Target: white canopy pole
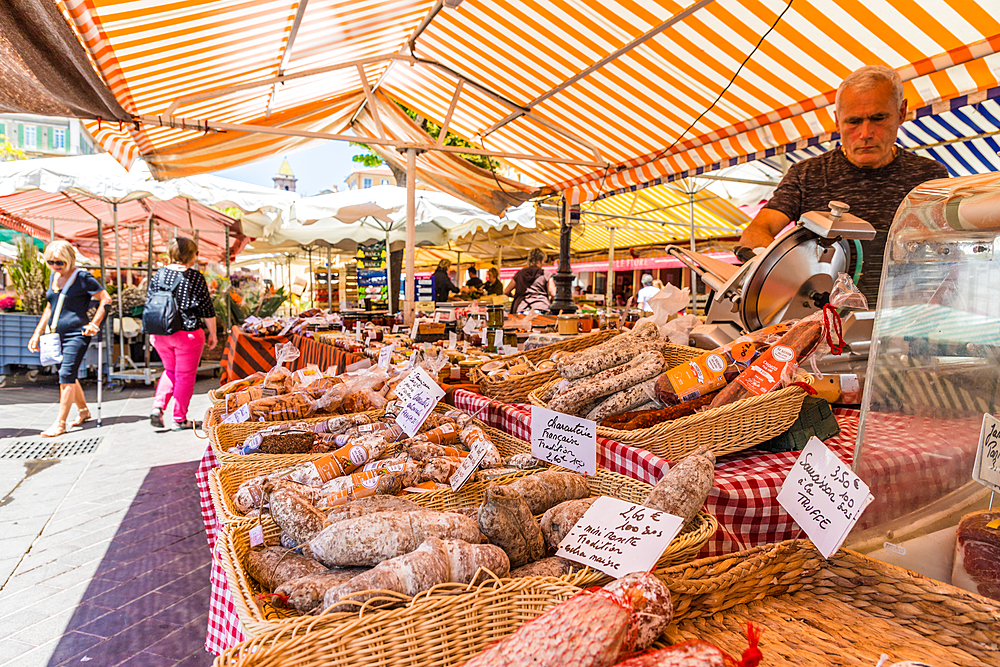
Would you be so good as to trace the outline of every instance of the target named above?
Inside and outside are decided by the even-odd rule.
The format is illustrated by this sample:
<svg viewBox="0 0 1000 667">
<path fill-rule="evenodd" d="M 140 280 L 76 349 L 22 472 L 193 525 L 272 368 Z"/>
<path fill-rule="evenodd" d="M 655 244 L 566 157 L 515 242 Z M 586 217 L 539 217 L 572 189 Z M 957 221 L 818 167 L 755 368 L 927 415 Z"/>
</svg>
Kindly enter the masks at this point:
<svg viewBox="0 0 1000 667">
<path fill-rule="evenodd" d="M 415 282 L 415 247 L 416 243 L 415 216 L 416 149 L 408 148 L 406 152 L 407 159 L 406 176 L 406 203 L 407 209 L 405 251 L 405 270 L 406 276 L 404 318 L 405 324 L 412 324 L 414 320 Z"/>
<path fill-rule="evenodd" d="M 609 242 L 608 269 L 608 274 L 606 288 L 606 298 L 605 309 L 613 307 L 614 303 L 613 298 L 614 276 L 615 237 L 615 232 L 616 228 L 613 226 L 609 226 L 610 237 Z"/>
<path fill-rule="evenodd" d="M 122 373 L 125 368 L 124 341 L 124 328 L 122 324 L 123 313 L 122 294 L 121 268 L 120 251 L 120 232 L 118 220 L 117 201 L 113 205 L 113 223 L 115 238 L 116 283 L 117 287 L 118 314 L 119 320 L 119 369 Z"/>
<path fill-rule="evenodd" d="M 695 216 L 694 203 L 695 191 L 693 187 L 689 193 L 690 217 L 690 251 L 696 252 L 695 227 Z M 694 269 L 689 269 L 690 274 L 691 304 L 692 314 L 697 316 L 697 276 Z"/>
<path fill-rule="evenodd" d="M 386 277 L 388 294 L 388 301 L 387 306 L 388 310 L 388 314 L 393 315 L 392 299 L 393 297 L 392 290 L 391 272 L 392 268 L 390 245 L 390 231 L 388 227 L 385 229 Z"/>
</svg>

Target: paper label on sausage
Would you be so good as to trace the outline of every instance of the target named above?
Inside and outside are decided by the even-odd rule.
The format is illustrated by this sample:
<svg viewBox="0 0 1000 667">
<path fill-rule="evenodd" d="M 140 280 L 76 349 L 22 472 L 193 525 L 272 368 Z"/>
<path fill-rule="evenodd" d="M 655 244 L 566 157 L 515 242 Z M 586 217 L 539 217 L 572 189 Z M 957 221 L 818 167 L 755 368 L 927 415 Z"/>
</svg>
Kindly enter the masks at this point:
<svg viewBox="0 0 1000 667">
<path fill-rule="evenodd" d="M 327 454 L 313 462 L 319 477 L 323 483 L 327 482 L 344 474 L 342 467 L 334 454 Z"/>
<path fill-rule="evenodd" d="M 258 524 L 251 529 L 248 534 L 251 549 L 262 545 L 265 543 L 264 534 L 262 526 Z"/>
<path fill-rule="evenodd" d="M 758 395 L 770 392 L 780 383 L 782 377 L 790 365 L 795 364 L 796 356 L 793 349 L 785 345 L 774 345 L 760 355 L 750 367 L 738 377 L 737 381 L 752 394 Z"/>
<path fill-rule="evenodd" d="M 749 340 L 737 340 L 729 348 L 705 353 L 688 362 L 667 371 L 667 379 L 676 396 L 681 400 L 703 396 L 728 384 L 725 375 L 726 369 L 733 364 L 743 370 L 757 357 L 757 347 Z"/>
</svg>

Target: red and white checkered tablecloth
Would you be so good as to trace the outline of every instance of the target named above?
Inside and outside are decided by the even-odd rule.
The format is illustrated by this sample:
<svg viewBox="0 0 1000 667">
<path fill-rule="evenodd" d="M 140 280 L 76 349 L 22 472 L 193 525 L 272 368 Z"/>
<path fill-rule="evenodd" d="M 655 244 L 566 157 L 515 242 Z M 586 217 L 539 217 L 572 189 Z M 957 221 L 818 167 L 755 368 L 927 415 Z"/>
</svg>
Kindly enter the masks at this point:
<svg viewBox="0 0 1000 667">
<path fill-rule="evenodd" d="M 861 473 L 877 498 L 861 518 L 861 527 L 879 523 L 887 509 L 904 505 L 918 506 L 966 483 L 973 462 L 967 446 L 953 445 L 949 436 L 955 427 L 969 428 L 969 424 L 929 423 L 923 430 L 907 417 L 879 416 L 879 444 L 865 460 Z M 703 557 L 720 555 L 768 543 L 794 538 L 800 530 L 777 503 L 777 494 L 799 452 L 767 453 L 752 449 L 721 457 L 715 470 L 715 484 L 705 508 L 718 519 L 719 529 L 699 554 Z M 245 636 L 237 616 L 221 566 L 214 560 L 211 575 L 212 588 L 206 649 L 217 654 L 243 641 Z M 452 394 L 453 405 L 518 438 L 530 440 L 530 406 L 507 404 L 459 389 Z M 669 468 L 669 463 L 645 450 L 598 438 L 598 466 L 654 485 Z M 842 432 L 825 442 L 847 465 L 852 462 L 860 411 L 838 408 L 834 412 Z M 219 464 L 209 446 L 196 474 L 209 544 L 214 548 L 220 527 L 212 505 L 207 483 L 208 472 Z M 949 465 L 934 465 L 933 457 L 950 460 Z M 929 454 L 927 442 L 935 446 Z"/>
<path fill-rule="evenodd" d="M 221 526 L 213 506 L 208 485 L 208 473 L 220 464 L 209 444 L 196 473 L 196 478 L 200 499 L 201 512 L 209 545 L 213 555 L 210 577 L 211 588 L 207 630 L 205 647 L 207 651 L 217 655 L 245 640 L 245 635 L 228 588 L 226 576 L 215 551 L 216 544 Z"/>
</svg>

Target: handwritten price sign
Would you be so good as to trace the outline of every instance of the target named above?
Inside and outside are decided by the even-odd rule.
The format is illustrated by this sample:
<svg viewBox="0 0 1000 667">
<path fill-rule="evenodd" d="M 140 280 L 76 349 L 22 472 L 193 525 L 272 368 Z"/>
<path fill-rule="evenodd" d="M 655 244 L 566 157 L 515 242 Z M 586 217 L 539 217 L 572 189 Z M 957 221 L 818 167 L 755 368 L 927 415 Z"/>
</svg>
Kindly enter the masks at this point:
<svg viewBox="0 0 1000 667">
<path fill-rule="evenodd" d="M 873 499 L 868 487 L 859 477 L 817 438 L 813 437 L 809 441 L 786 478 L 777 498 L 778 502 L 792 517 L 808 536 L 823 556 L 828 558 L 838 550 L 866 507 Z"/>
<path fill-rule="evenodd" d="M 396 394 L 402 407 L 396 417 L 396 423 L 411 437 L 415 434 L 435 406 L 445 394 L 444 390 L 422 368 L 417 367 L 396 387 Z"/>
<path fill-rule="evenodd" d="M 579 472 L 593 475 L 597 473 L 596 422 L 557 412 L 536 406 L 531 406 L 531 439 L 532 455 L 541 460 Z"/>
<path fill-rule="evenodd" d="M 973 479 L 993 491 L 1000 492 L 1000 422 L 987 412 L 984 416 L 973 473 Z"/>
<path fill-rule="evenodd" d="M 595 501 L 559 545 L 557 555 L 591 567 L 611 576 L 618 577 L 634 572 L 645 572 L 651 570 L 664 551 L 682 527 L 683 519 L 667 513 L 606 496 L 602 496 Z"/>
</svg>

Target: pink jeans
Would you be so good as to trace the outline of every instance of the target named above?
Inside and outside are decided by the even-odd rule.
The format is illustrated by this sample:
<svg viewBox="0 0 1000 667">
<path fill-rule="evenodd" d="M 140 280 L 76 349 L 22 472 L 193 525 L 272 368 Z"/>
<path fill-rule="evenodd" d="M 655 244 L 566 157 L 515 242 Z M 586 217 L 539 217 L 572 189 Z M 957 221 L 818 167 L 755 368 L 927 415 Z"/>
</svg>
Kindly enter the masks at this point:
<svg viewBox="0 0 1000 667">
<path fill-rule="evenodd" d="M 172 397 L 175 401 L 174 410 L 174 423 L 181 423 L 187 419 L 187 411 L 193 392 L 197 371 L 205 342 L 205 331 L 201 329 L 194 331 L 180 331 L 168 336 L 152 335 L 152 343 L 163 363 L 164 371 L 158 382 L 153 405 L 154 409 L 164 410 Z"/>
</svg>

